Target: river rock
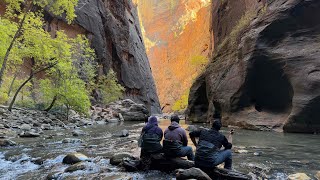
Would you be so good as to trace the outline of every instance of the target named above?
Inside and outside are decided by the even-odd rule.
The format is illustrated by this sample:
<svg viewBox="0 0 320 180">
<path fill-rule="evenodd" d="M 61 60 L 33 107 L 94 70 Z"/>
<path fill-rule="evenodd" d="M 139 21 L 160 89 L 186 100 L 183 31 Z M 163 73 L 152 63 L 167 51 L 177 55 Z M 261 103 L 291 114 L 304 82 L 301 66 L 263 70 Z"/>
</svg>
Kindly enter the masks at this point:
<svg viewBox="0 0 320 180">
<path fill-rule="evenodd" d="M 115 154 L 111 157 L 110 162 L 111 165 L 118 165 L 122 162 L 124 158 L 135 159 L 135 158 L 132 154 L 128 153 L 119 153 Z"/>
<path fill-rule="evenodd" d="M 51 125 L 49 124 L 42 124 L 41 127 L 41 129 L 45 130 L 49 130 L 53 129 Z"/>
<path fill-rule="evenodd" d="M 0 125 L 0 129 L 5 129 L 5 125 L 1 124 Z"/>
<path fill-rule="evenodd" d="M 106 120 L 108 123 L 118 123 L 119 121 L 119 119 L 114 118 Z"/>
<path fill-rule="evenodd" d="M 291 180 L 311 180 L 311 178 L 304 173 L 295 173 L 297 174 L 292 174 L 288 176 L 288 179 Z"/>
<path fill-rule="evenodd" d="M 28 124 L 22 124 L 19 128 L 24 131 L 30 131 L 31 130 L 31 126 Z"/>
<path fill-rule="evenodd" d="M 73 136 L 82 136 L 87 134 L 81 130 L 74 130 L 72 133 Z"/>
<path fill-rule="evenodd" d="M 248 153 L 248 150 L 242 149 L 237 149 L 233 152 L 241 154 Z"/>
<path fill-rule="evenodd" d="M 84 170 L 86 167 L 86 166 L 83 162 L 79 162 L 70 166 L 66 169 L 65 168 L 65 172 L 72 172 L 80 170 Z"/>
<path fill-rule="evenodd" d="M 7 139 L 0 139 L 0 146 L 3 147 L 11 146 L 15 146 L 17 144 L 15 142 Z"/>
<path fill-rule="evenodd" d="M 320 180 L 320 171 L 318 171 L 315 176 L 316 179 L 319 180 Z"/>
<path fill-rule="evenodd" d="M 193 125 L 189 125 L 186 129 L 187 131 L 192 132 L 197 130 L 198 128 L 197 127 Z"/>
<path fill-rule="evenodd" d="M 47 175 L 46 180 L 58 180 L 63 173 L 64 172 L 60 172 L 56 171 L 55 172 L 51 172 Z"/>
<path fill-rule="evenodd" d="M 42 165 L 44 163 L 44 159 L 43 159 L 39 157 L 40 158 L 33 158 L 32 157 L 31 162 L 38 165 Z"/>
<path fill-rule="evenodd" d="M 79 153 L 71 153 L 67 155 L 63 158 L 63 163 L 66 164 L 75 164 L 79 162 L 88 160 L 89 159 L 86 155 Z"/>
<path fill-rule="evenodd" d="M 112 136 L 119 137 L 128 137 L 129 135 L 129 131 L 125 129 L 123 130 L 122 130 L 118 133 L 117 133 Z"/>
<path fill-rule="evenodd" d="M 66 138 L 62 140 L 62 143 L 82 143 L 83 141 L 81 139 L 71 138 Z"/>
<path fill-rule="evenodd" d="M 23 132 L 18 135 L 23 138 L 39 137 L 41 135 L 39 133 L 32 131 L 26 131 L 28 132 Z"/>
<path fill-rule="evenodd" d="M 191 179 L 202 180 L 212 180 L 207 174 L 200 169 L 198 168 L 192 167 L 194 168 L 186 169 L 180 169 L 176 170 L 176 179 L 179 180 Z"/>
</svg>

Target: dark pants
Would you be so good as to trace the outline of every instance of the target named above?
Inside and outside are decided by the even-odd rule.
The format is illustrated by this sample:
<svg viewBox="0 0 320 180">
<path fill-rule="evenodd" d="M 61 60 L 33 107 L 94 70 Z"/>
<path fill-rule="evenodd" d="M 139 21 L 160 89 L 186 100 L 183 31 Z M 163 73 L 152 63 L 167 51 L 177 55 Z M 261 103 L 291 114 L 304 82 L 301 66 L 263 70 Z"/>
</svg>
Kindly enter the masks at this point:
<svg viewBox="0 0 320 180">
<path fill-rule="evenodd" d="M 214 166 L 216 166 L 224 162 L 224 168 L 227 169 L 231 169 L 232 167 L 232 153 L 230 149 L 226 149 L 228 150 L 222 150 L 218 152 L 217 152 L 215 161 Z"/>
<path fill-rule="evenodd" d="M 192 147 L 188 146 L 182 146 L 181 149 L 177 154 L 178 157 L 183 157 L 187 156 L 188 160 L 192 160 L 192 161 L 194 160 L 194 156 L 193 152 Z"/>
</svg>

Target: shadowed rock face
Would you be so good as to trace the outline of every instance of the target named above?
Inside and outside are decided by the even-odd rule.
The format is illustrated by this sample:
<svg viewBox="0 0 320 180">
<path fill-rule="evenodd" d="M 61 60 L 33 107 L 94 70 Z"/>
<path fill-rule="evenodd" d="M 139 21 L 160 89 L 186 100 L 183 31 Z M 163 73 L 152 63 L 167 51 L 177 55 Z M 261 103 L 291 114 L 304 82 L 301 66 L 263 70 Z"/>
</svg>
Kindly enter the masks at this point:
<svg viewBox="0 0 320 180">
<path fill-rule="evenodd" d="M 320 38 L 320 20 L 314 17 L 320 16 L 320 1 L 287 0 L 267 1 L 268 3 L 251 0 L 243 0 L 241 6 L 230 0 L 220 4 L 213 5 L 213 29 L 215 33 L 215 44 L 216 50 L 213 56 L 213 60 L 203 74 L 196 80 L 191 89 L 187 113 L 190 119 L 197 117 L 196 121 L 205 122 L 210 120 L 215 109 L 223 112 L 223 125 L 235 125 L 250 129 L 276 129 L 288 132 L 304 132 L 309 133 L 320 132 L 320 88 L 320 58 L 319 44 Z M 241 14 L 249 11 L 256 14 L 249 25 L 240 30 L 234 44 L 230 39 L 233 37 L 227 35 L 240 23 Z M 201 107 L 202 111 L 196 111 L 197 107 Z M 232 18 L 234 21 L 224 21 Z"/>
<path fill-rule="evenodd" d="M 111 68 L 116 72 L 119 82 L 126 88 L 125 97 L 133 100 L 139 103 L 145 104 L 152 113 L 160 113 L 161 111 L 154 81 L 142 38 L 136 8 L 132 3 L 131 0 L 89 0 L 79 0 L 78 6 L 76 9 L 77 18 L 75 24 L 77 25 L 69 26 L 61 21 L 53 19 L 48 19 L 51 26 L 57 29 L 65 29 L 68 35 L 79 32 L 85 34 L 90 38 L 92 46 L 95 50 L 99 62 L 102 66 L 99 73 L 102 74 L 106 74 Z M 81 28 L 74 28 L 74 26 L 81 26 Z M 100 98 L 98 94 L 96 98 Z"/>
</svg>

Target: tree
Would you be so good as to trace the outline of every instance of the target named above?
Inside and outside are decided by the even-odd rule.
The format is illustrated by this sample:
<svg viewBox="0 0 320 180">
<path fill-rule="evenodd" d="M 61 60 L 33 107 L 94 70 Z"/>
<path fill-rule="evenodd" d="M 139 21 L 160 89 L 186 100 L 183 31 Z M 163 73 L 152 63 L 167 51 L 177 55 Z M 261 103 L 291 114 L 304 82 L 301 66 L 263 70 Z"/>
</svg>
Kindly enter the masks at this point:
<svg viewBox="0 0 320 180">
<path fill-rule="evenodd" d="M 183 110 L 187 108 L 188 102 L 189 90 L 185 91 L 180 98 L 180 99 L 177 100 L 172 107 L 173 112 L 174 111 L 178 111 Z"/>
<path fill-rule="evenodd" d="M 3 81 L 3 77 L 5 73 L 7 67 L 7 63 L 10 58 L 11 51 L 16 45 L 17 47 L 16 41 L 23 42 L 23 37 L 25 33 L 24 30 L 24 26 L 29 23 L 25 23 L 28 19 L 31 20 L 35 16 L 42 16 L 44 9 L 57 16 L 64 14 L 66 19 L 69 24 L 76 16 L 74 7 L 78 4 L 78 0 L 4 0 L 6 7 L 5 18 L 7 18 L 7 21 L 15 19 L 18 19 L 18 24 L 15 25 L 15 28 L 5 31 L 6 37 L 6 41 L 8 36 L 10 40 L 8 44 L 6 42 L 5 46 L 4 56 L 1 56 L 2 63 L 1 61 L 0 77 L 0 88 Z M 41 26 L 39 30 L 43 29 Z M 4 50 L 1 47 L 0 50 Z M 0 53 L 0 55 L 4 53 Z"/>
<path fill-rule="evenodd" d="M 119 100 L 123 95 L 123 93 L 125 89 L 123 86 L 118 83 L 115 72 L 112 70 L 110 70 L 108 74 L 106 76 L 102 76 L 98 77 L 98 81 L 96 87 L 95 85 L 94 89 L 98 89 L 101 92 L 102 96 L 102 103 L 107 104 L 114 101 Z"/>
<path fill-rule="evenodd" d="M 47 112 L 55 105 L 59 106 L 64 105 L 68 108 L 72 108 L 75 110 L 86 114 L 90 105 L 89 97 L 92 90 L 90 88 L 94 81 L 96 73 L 95 55 L 93 49 L 91 49 L 88 40 L 83 36 L 79 35 L 78 37 L 68 42 L 72 45 L 70 51 L 72 52 L 70 57 L 72 63 L 60 63 L 56 66 L 47 74 L 46 79 L 40 80 L 40 87 L 42 94 L 42 101 L 47 104 L 51 99 L 51 102 L 46 109 Z"/>
</svg>

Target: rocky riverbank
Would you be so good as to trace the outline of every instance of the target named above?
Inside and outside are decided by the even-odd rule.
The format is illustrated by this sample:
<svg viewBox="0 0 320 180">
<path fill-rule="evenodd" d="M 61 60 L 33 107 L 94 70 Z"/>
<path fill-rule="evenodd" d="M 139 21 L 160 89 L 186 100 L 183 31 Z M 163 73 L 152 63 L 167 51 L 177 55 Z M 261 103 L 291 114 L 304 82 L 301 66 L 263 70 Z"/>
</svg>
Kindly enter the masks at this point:
<svg viewBox="0 0 320 180">
<path fill-rule="evenodd" d="M 68 118 L 63 114 L 46 112 L 44 111 L 16 108 L 9 112 L 5 106 L 0 106 L 0 138 L 3 139 L 18 137 L 18 136 L 22 138 L 29 137 L 38 137 L 42 135 L 44 131 L 49 130 L 76 129 L 81 127 L 95 125 L 100 124 L 113 123 L 117 123 L 123 121 L 143 121 L 148 118 L 149 113 L 148 109 L 142 104 L 137 104 L 131 100 L 127 99 L 126 100 L 118 101 L 110 104 L 105 107 L 96 107 L 92 106 L 88 116 L 81 115 L 72 110 L 71 109 L 68 115 Z M 78 136 L 82 132 L 74 131 L 74 136 Z M 121 135 L 125 136 L 126 132 L 120 132 L 120 136 Z"/>
</svg>

